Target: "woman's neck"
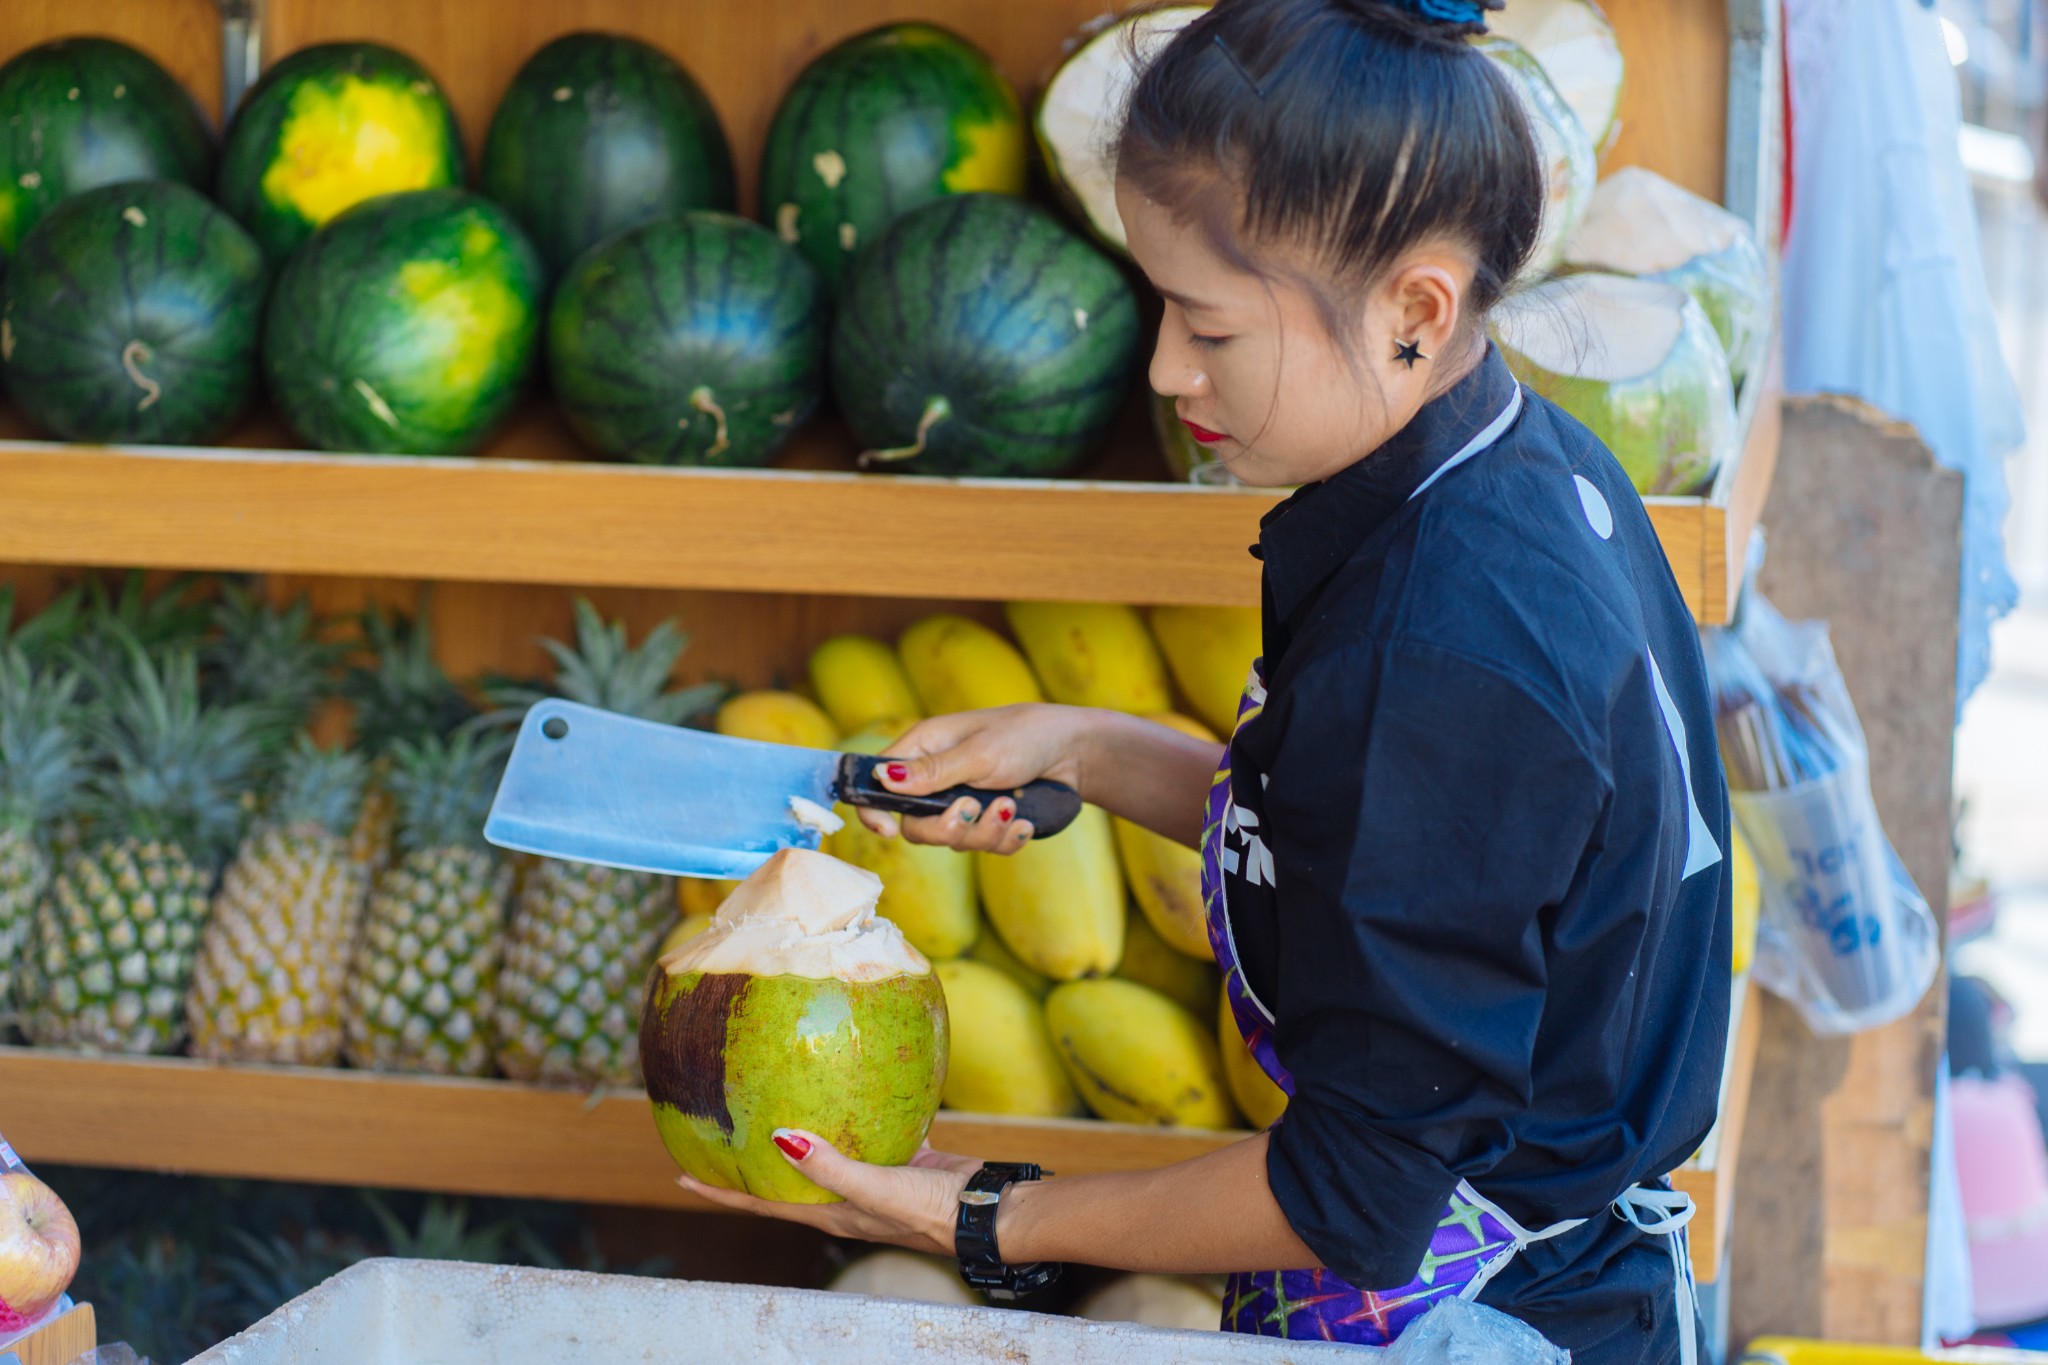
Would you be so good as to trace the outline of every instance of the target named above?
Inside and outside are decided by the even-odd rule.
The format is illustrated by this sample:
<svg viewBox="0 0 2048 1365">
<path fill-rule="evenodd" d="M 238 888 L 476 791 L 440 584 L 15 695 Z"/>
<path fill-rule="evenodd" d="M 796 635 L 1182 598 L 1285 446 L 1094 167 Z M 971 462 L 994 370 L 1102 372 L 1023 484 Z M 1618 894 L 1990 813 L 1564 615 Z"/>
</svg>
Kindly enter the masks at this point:
<svg viewBox="0 0 2048 1365">
<path fill-rule="evenodd" d="M 1424 403 L 1428 403 L 1448 392 L 1472 374 L 1482 361 L 1486 353 L 1487 339 L 1483 329 L 1479 329 L 1464 346 L 1462 354 L 1453 359 L 1440 364 L 1425 394 Z"/>
</svg>

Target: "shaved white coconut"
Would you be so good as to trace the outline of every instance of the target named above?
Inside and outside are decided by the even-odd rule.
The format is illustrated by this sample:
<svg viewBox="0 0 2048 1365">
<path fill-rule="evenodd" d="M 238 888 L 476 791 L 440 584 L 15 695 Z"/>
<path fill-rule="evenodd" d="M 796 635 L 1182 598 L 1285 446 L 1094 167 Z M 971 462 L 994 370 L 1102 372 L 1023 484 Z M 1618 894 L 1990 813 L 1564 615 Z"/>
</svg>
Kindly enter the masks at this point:
<svg viewBox="0 0 2048 1365">
<path fill-rule="evenodd" d="M 862 1257 L 845 1267 L 826 1287 L 831 1291 L 930 1303 L 980 1306 L 982 1301 L 965 1285 L 953 1263 L 902 1250 L 882 1250 Z"/>
<path fill-rule="evenodd" d="M 1472 41 L 1508 75 L 1519 96 L 1533 132 L 1546 179 L 1546 202 L 1539 238 L 1524 273 L 1527 277 L 1546 274 L 1555 268 L 1562 258 L 1564 246 L 1584 214 L 1595 189 L 1598 175 L 1597 154 L 1589 135 L 1534 56 L 1514 42 L 1491 33 Z"/>
<path fill-rule="evenodd" d="M 1127 255 L 1127 238 L 1115 202 L 1115 139 L 1138 74 L 1180 30 L 1207 10 L 1206 4 L 1166 7 L 1092 25 L 1046 85 L 1035 118 L 1036 136 L 1056 187 L 1104 245 Z"/>
<path fill-rule="evenodd" d="M 816 802 L 801 796 L 791 796 L 788 805 L 795 820 L 801 827 L 815 831 L 822 835 L 830 835 L 844 828 L 845 821 L 833 811 Z"/>
<path fill-rule="evenodd" d="M 1552 280 L 1517 294 L 1494 317 L 1494 333 L 1511 368 L 1524 383 L 1577 418 L 1609 447 L 1640 493 L 1679 494 L 1695 492 L 1735 449 L 1736 431 L 1732 381 L 1721 346 L 1700 306 L 1675 285 L 1608 274 L 1578 274 Z"/>
<path fill-rule="evenodd" d="M 1724 345 L 1737 386 L 1760 359 L 1769 337 L 1774 306 L 1768 267 L 1746 223 L 1725 208 L 1641 167 L 1626 167 L 1601 182 L 1583 219 L 1567 245 L 1564 262 L 1570 268 L 1636 275 L 1681 287 L 1699 303 Z"/>
<path fill-rule="evenodd" d="M 1593 0 L 1517 0 L 1487 17 L 1489 30 L 1522 46 L 1535 57 L 1584 128 L 1597 153 L 1609 146 L 1619 128 L 1619 110 L 1626 69 L 1623 54 L 1610 21 Z"/>
<path fill-rule="evenodd" d="M 692 972 L 802 977 L 822 980 L 877 981 L 899 976 L 929 974 L 930 964 L 905 938 L 898 927 L 875 913 L 883 887 L 880 877 L 822 853 L 792 847 L 772 855 L 732 893 L 714 915 L 709 928 L 659 960 L 670 977 Z"/>
<path fill-rule="evenodd" d="M 1099 1322 L 1128 1322 L 1170 1330 L 1213 1331 L 1221 1330 L 1222 1295 L 1189 1280 L 1156 1274 L 1126 1274 L 1111 1281 L 1086 1296 L 1074 1309 L 1077 1316 Z"/>
</svg>

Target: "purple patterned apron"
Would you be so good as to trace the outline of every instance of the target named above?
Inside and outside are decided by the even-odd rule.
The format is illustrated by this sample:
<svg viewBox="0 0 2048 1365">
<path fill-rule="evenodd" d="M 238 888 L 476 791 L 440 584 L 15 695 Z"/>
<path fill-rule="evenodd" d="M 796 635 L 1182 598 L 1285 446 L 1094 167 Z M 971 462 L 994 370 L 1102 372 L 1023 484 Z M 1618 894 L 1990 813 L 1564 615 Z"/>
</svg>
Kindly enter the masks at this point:
<svg viewBox="0 0 2048 1365">
<path fill-rule="evenodd" d="M 1244 1334 L 1384 1346 L 1435 1305 L 1452 1297 L 1470 1300 L 1526 1246 L 1581 1226 L 1585 1218 L 1529 1231 L 1463 1180 L 1454 1191 L 1413 1280 L 1398 1288 L 1377 1291 L 1357 1289 L 1326 1269 L 1241 1272 L 1230 1276 L 1224 1302 L 1223 1329 Z M 1203 892 L 1209 936 L 1232 1013 L 1244 1043 L 1262 1070 L 1291 1098 L 1296 1086 L 1273 1047 L 1272 1015 L 1247 985 L 1235 948 L 1225 904 L 1225 872 L 1241 873 L 1254 882 L 1275 880 L 1270 851 L 1253 827 L 1259 817 L 1231 799 L 1232 751 L 1228 747 L 1209 794 L 1201 843 Z M 1683 1231 L 1694 1210 L 1689 1195 L 1638 1185 L 1615 1201 L 1613 1211 L 1647 1234 L 1667 1237 L 1677 1274 L 1683 1365 L 1695 1365 L 1695 1334 L 1683 1328 L 1694 1318 L 1693 1280 Z M 1520 412 L 1520 388 L 1500 417 L 1415 491 L 1418 496 L 1450 469 L 1492 444 Z M 1266 695 L 1259 664 L 1254 663 L 1231 740 L 1262 711 Z"/>
</svg>

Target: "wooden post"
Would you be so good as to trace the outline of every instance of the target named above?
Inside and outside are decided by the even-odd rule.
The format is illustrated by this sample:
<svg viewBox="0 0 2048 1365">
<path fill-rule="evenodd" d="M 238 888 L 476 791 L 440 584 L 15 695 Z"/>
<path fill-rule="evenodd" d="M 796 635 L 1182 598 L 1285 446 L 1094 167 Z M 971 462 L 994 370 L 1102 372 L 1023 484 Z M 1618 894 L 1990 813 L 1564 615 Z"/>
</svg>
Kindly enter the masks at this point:
<svg viewBox="0 0 2048 1365">
<path fill-rule="evenodd" d="M 1919 888 L 1945 923 L 1950 826 L 1962 477 L 1937 467 L 1915 432 L 1850 399 L 1813 398 L 1788 402 L 1777 478 L 1764 517 L 1770 549 L 1760 589 L 1788 619 L 1824 618 L 1870 745 L 1873 788 L 1883 825 Z M 1732 1245 L 1731 1343 L 1769 1332 L 1908 1346 L 1920 1343 L 1933 1090 L 1945 1029 L 1945 987 L 1940 979 L 1912 1015 L 1845 1040 L 1815 1038 L 1790 1008 L 1770 1000 L 1752 1094 Z"/>
</svg>

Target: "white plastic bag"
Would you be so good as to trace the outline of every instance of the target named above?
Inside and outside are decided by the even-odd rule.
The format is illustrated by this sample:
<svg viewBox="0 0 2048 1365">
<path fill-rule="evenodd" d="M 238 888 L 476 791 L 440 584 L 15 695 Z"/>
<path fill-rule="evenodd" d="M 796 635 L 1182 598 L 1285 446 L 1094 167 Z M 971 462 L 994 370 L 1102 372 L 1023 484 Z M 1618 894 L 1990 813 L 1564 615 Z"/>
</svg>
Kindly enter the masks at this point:
<svg viewBox="0 0 2048 1365">
<path fill-rule="evenodd" d="M 1788 622 L 1752 588 L 1734 627 L 1706 632 L 1706 656 L 1715 699 L 1716 723 L 1736 820 L 1756 857 L 1764 895 L 1754 972 L 1759 982 L 1794 1005 L 1817 1033 L 1847 1034 L 1900 1018 L 1916 1005 L 1933 980 L 1940 954 L 1938 927 L 1880 825 L 1870 787 L 1867 744 L 1821 622 Z"/>
</svg>

